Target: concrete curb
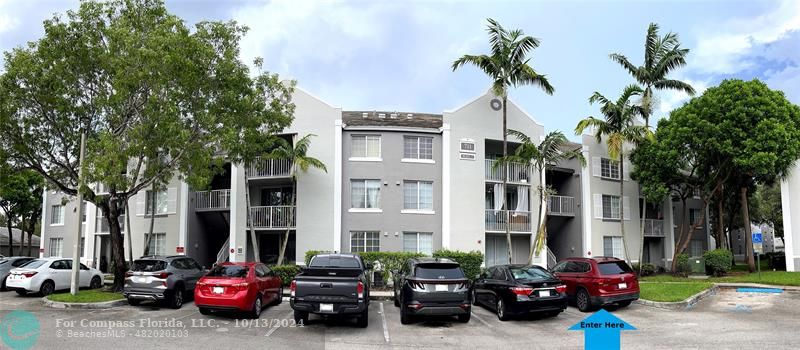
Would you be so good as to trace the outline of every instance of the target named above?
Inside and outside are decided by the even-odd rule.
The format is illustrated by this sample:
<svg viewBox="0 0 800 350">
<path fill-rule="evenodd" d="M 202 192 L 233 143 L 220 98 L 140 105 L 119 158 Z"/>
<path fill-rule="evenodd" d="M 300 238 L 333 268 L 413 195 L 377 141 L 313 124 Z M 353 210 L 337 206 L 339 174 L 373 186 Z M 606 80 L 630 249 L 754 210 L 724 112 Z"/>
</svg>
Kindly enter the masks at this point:
<svg viewBox="0 0 800 350">
<path fill-rule="evenodd" d="M 72 303 L 60 302 L 49 300 L 46 296 L 41 299 L 44 306 L 52 308 L 61 309 L 106 309 L 126 305 L 128 304 L 127 300 L 123 299 L 105 302 L 91 303 Z"/>
<path fill-rule="evenodd" d="M 702 291 L 682 301 L 676 302 L 659 302 L 641 299 L 636 300 L 635 303 L 647 306 L 658 308 L 674 310 L 685 310 L 690 309 L 699 301 L 711 295 L 716 295 L 720 287 L 714 284 L 712 287 Z"/>
</svg>

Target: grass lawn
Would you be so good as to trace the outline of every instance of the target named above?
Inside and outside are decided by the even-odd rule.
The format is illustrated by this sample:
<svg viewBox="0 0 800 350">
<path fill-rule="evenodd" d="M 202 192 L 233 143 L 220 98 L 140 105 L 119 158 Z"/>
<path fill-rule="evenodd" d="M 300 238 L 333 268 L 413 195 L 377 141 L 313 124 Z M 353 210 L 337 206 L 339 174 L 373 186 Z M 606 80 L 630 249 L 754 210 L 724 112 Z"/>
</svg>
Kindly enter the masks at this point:
<svg viewBox="0 0 800 350">
<path fill-rule="evenodd" d="M 122 299 L 125 298 L 119 293 L 110 292 L 100 289 L 96 289 L 92 290 L 80 290 L 77 295 L 73 296 L 69 292 L 50 295 L 48 299 L 59 302 L 76 303 L 83 303 L 104 302 Z"/>
<path fill-rule="evenodd" d="M 706 282 L 684 282 L 680 283 L 640 283 L 640 298 L 646 300 L 662 302 L 674 302 L 681 301 L 710 287 L 713 284 Z"/>
<path fill-rule="evenodd" d="M 758 273 L 732 273 L 728 276 L 718 278 L 712 277 L 701 281 L 710 283 L 719 282 L 752 283 L 757 283 L 773 285 L 800 286 L 800 272 L 770 271 L 762 271 L 761 275 L 761 279 L 759 279 Z M 699 281 L 687 278 L 677 277 L 667 274 L 651 276 L 640 278 L 641 281 L 648 282 L 682 282 L 689 283 Z"/>
</svg>

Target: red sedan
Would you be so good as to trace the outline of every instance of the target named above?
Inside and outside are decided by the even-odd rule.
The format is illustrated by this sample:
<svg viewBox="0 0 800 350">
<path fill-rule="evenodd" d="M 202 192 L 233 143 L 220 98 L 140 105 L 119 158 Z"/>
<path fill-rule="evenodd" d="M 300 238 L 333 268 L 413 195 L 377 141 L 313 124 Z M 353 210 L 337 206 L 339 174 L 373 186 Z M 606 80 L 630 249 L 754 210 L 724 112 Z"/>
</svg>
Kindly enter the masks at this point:
<svg viewBox="0 0 800 350">
<path fill-rule="evenodd" d="M 579 310 L 586 312 L 598 307 L 609 304 L 616 304 L 622 307 L 628 306 L 631 302 L 639 298 L 639 287 L 637 277 L 625 261 L 612 257 L 595 257 L 593 258 L 568 258 L 558 263 L 552 270 L 555 276 L 566 284 L 568 297 L 574 301 Z"/>
<path fill-rule="evenodd" d="M 206 315 L 213 311 L 229 311 L 246 312 L 251 318 L 258 318 L 264 305 L 275 305 L 281 303 L 282 293 L 281 278 L 264 264 L 251 262 L 239 263 L 226 262 L 215 266 L 197 282 L 194 294 L 194 302 L 198 306 L 200 313 Z"/>
</svg>

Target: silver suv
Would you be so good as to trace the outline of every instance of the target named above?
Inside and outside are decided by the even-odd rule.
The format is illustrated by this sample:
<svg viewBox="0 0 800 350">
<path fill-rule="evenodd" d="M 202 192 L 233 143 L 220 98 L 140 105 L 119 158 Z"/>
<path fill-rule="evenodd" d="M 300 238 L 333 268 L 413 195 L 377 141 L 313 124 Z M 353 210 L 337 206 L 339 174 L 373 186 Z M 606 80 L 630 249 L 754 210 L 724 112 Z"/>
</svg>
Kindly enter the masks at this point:
<svg viewBox="0 0 800 350">
<path fill-rule="evenodd" d="M 205 271 L 194 259 L 181 255 L 175 256 L 144 256 L 134 261 L 126 275 L 123 293 L 130 305 L 137 306 L 142 300 L 159 301 L 166 301 L 171 308 L 179 309 L 182 305 L 186 296 L 191 296 L 198 280 L 204 275 Z"/>
</svg>

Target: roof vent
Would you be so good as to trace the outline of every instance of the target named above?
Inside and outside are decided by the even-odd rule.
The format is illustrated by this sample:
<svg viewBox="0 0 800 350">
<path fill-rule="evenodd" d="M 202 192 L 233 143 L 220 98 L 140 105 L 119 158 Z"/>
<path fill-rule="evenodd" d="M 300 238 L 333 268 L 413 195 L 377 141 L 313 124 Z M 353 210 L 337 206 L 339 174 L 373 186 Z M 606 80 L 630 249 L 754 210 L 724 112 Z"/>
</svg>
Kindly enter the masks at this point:
<svg viewBox="0 0 800 350">
<path fill-rule="evenodd" d="M 362 112 L 362 117 L 364 118 L 368 118 L 368 114 L 370 113 L 367 112 Z"/>
<path fill-rule="evenodd" d="M 396 119 L 398 117 L 398 113 L 391 113 L 390 116 L 391 119 Z"/>
<path fill-rule="evenodd" d="M 386 114 L 384 113 L 378 113 L 378 118 L 386 118 Z"/>
<path fill-rule="evenodd" d="M 407 119 L 412 119 L 413 115 L 412 113 L 408 113 L 406 116 Z"/>
</svg>

